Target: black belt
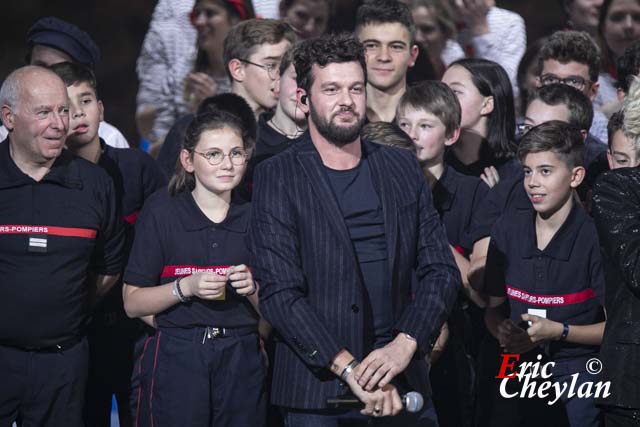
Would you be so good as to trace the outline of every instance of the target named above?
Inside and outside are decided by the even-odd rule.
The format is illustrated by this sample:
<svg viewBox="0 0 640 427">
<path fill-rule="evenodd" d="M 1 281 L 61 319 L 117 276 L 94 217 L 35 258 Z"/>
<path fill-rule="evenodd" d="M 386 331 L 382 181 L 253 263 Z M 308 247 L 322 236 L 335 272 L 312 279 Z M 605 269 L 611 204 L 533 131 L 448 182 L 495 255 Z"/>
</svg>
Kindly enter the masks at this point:
<svg viewBox="0 0 640 427">
<path fill-rule="evenodd" d="M 203 343 L 207 340 L 226 337 L 243 336 L 258 332 L 257 326 L 240 327 L 230 328 L 206 326 L 197 326 L 199 327 L 185 328 L 162 328 L 161 331 L 167 334 L 190 340 L 199 340 Z"/>
<path fill-rule="evenodd" d="M 55 345 L 39 347 L 40 346 L 24 346 L 6 342 L 0 340 L 0 346 L 9 347 L 24 351 L 46 353 L 57 353 L 62 352 L 74 346 L 80 342 L 85 337 L 81 336 L 77 336 L 61 342 Z"/>
</svg>

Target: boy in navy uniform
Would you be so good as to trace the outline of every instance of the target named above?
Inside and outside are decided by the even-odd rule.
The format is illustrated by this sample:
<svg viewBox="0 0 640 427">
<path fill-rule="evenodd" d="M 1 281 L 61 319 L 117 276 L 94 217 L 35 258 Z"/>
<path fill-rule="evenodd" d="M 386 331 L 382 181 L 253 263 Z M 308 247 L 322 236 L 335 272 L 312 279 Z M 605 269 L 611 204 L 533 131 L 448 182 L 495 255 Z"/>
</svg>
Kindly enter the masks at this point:
<svg viewBox="0 0 640 427">
<path fill-rule="evenodd" d="M 446 84 L 436 81 L 428 81 L 408 88 L 399 101 L 396 117 L 397 125 L 410 136 L 416 145 L 418 159 L 432 190 L 434 204 L 446 229 L 447 237 L 463 279 L 464 293 L 479 305 L 483 303 L 469 286 L 466 278 L 469 265 L 468 255 L 472 247 L 470 232 L 472 213 L 477 209 L 489 190 L 488 186 L 479 178 L 461 174 L 445 163 L 444 158 L 445 149 L 456 142 L 460 133 L 461 107 L 455 94 Z M 472 415 L 472 382 L 467 355 L 471 349 L 465 347 L 465 329 L 472 326 L 469 322 L 466 326 L 463 308 L 470 305 L 460 297 L 448 320 L 449 343 L 439 363 L 435 364 L 436 346 L 430 360 L 434 365 L 431 374 L 434 390 L 434 402 L 441 425 L 470 426 Z M 442 331 L 439 341 L 446 340 L 446 330 Z"/>
<path fill-rule="evenodd" d="M 125 260 L 132 242 L 135 220 L 147 197 L 167 184 L 165 176 L 155 161 L 147 154 L 137 149 L 121 149 L 110 147 L 99 137 L 98 129 L 104 115 L 104 107 L 97 94 L 97 83 L 93 72 L 88 68 L 79 64 L 64 62 L 49 67 L 65 82 L 70 102 L 70 115 L 69 128 L 66 144 L 70 152 L 104 168 L 114 182 L 117 202 L 121 204 L 121 210 L 125 223 L 126 237 Z M 121 280 L 100 302 L 95 310 L 89 331 L 90 357 L 85 420 L 88 426 L 110 426 L 110 420 L 112 393 L 116 395 L 121 425 L 133 425 L 132 415 L 129 406 L 131 388 L 130 381 L 134 357 L 133 350 L 135 341 L 143 332 L 142 323 L 128 318 L 124 312 L 122 300 Z"/>
<path fill-rule="evenodd" d="M 525 189 L 534 209 L 506 211 L 492 228 L 485 275 L 485 292 L 490 296 L 489 307 L 485 313 L 487 327 L 507 353 L 521 354 L 520 361 L 554 361 L 550 381 L 570 386 L 573 374 L 578 374 L 575 388 L 595 378 L 586 372 L 586 362 L 597 354 L 604 329 L 603 297 L 604 287 L 599 244 L 594 223 L 575 198 L 574 191 L 584 179 L 585 170 L 582 164 L 583 137 L 578 129 L 559 121 L 551 121 L 532 128 L 521 140 L 518 155 L 523 165 Z M 555 425 L 586 426 L 600 426 L 600 415 L 592 397 L 570 397 L 566 392 L 551 406 L 546 399 L 530 398 L 504 399 L 500 404 L 509 409 L 493 414 L 505 425 L 540 425 L 551 422 Z M 522 384 L 515 378 L 509 381 L 506 388 L 510 393 L 517 391 Z M 506 316 L 500 307 L 506 300 L 510 314 Z M 539 383 L 545 381 L 540 376 L 530 379 Z M 550 392 L 549 400 L 559 397 Z"/>
<path fill-rule="evenodd" d="M 58 76 L 43 67 L 28 66 L 10 73 L 0 90 L 2 120 L 10 133 L 8 139 L 0 145 L 0 321 L 0 425 L 10 425 L 19 418 L 22 426 L 83 426 L 82 411 L 88 364 L 88 347 L 85 330 L 94 294 L 104 294 L 115 284 L 122 269 L 124 236 L 113 182 L 103 170 L 63 150 L 69 124 L 69 102 L 65 86 Z"/>
</svg>

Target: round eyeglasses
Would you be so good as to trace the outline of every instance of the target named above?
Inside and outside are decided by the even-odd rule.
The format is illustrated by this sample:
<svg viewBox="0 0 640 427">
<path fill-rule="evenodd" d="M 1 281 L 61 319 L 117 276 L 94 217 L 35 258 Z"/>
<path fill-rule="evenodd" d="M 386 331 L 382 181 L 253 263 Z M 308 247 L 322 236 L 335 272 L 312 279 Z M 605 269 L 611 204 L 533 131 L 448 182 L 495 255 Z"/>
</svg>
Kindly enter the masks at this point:
<svg viewBox="0 0 640 427">
<path fill-rule="evenodd" d="M 268 75 L 271 80 L 276 80 L 280 76 L 279 67 L 279 63 L 272 63 L 265 65 L 259 64 L 245 59 L 241 59 L 240 61 L 247 64 L 253 65 L 257 67 L 261 68 L 266 71 Z"/>
<path fill-rule="evenodd" d="M 210 165 L 214 166 L 223 163 L 224 158 L 228 156 L 232 164 L 238 166 L 243 165 L 246 161 L 247 153 L 241 150 L 232 150 L 229 154 L 225 154 L 221 151 L 217 150 L 214 150 L 206 152 L 200 152 L 193 149 L 193 152 L 205 158 Z"/>
</svg>

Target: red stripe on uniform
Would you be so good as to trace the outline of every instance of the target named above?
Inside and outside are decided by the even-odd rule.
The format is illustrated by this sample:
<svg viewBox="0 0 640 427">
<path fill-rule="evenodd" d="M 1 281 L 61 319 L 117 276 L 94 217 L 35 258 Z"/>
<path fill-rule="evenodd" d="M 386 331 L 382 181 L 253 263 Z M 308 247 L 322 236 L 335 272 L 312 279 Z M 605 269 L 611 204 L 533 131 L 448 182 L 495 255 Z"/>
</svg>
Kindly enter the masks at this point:
<svg viewBox="0 0 640 427">
<path fill-rule="evenodd" d="M 155 376 L 157 364 L 158 355 L 158 351 L 160 343 L 161 335 L 161 331 L 157 331 L 157 338 L 154 359 L 152 375 L 150 387 L 149 407 L 150 421 L 151 427 L 154 427 L 153 406 L 153 395 L 155 384 Z"/>
<path fill-rule="evenodd" d="M 142 397 L 142 381 L 140 380 L 142 373 L 142 365 L 147 346 L 152 338 L 152 336 L 148 336 L 145 340 L 142 352 L 139 358 L 138 369 L 138 377 L 140 382 L 138 388 L 136 409 L 135 422 L 135 427 L 138 427 L 139 423 L 139 419 L 140 409 Z"/>
<path fill-rule="evenodd" d="M 543 306 L 563 306 L 581 303 L 595 297 L 595 293 L 593 289 L 590 288 L 576 293 L 555 295 L 542 295 L 532 294 L 522 290 L 507 285 L 506 287 L 507 295 L 509 298 L 523 302 L 530 305 Z"/>
<path fill-rule="evenodd" d="M 161 274 L 161 277 L 176 277 L 187 276 L 198 273 L 206 273 L 217 274 L 222 276 L 226 275 L 227 271 L 230 266 L 206 266 L 184 265 L 173 265 L 171 266 L 165 266 Z"/>
<path fill-rule="evenodd" d="M 93 239 L 97 236 L 97 231 L 93 229 L 83 228 L 64 227 L 41 225 L 0 225 L 0 234 L 40 234 L 53 235 L 67 237 L 76 237 Z"/>
<path fill-rule="evenodd" d="M 127 216 L 124 217 L 124 221 L 129 224 L 132 225 L 134 225 L 136 221 L 138 215 L 138 211 L 136 211 L 131 214 Z"/>
<path fill-rule="evenodd" d="M 464 248 L 458 245 L 457 244 L 454 248 L 459 254 L 465 257 L 467 256 L 466 251 Z"/>
</svg>

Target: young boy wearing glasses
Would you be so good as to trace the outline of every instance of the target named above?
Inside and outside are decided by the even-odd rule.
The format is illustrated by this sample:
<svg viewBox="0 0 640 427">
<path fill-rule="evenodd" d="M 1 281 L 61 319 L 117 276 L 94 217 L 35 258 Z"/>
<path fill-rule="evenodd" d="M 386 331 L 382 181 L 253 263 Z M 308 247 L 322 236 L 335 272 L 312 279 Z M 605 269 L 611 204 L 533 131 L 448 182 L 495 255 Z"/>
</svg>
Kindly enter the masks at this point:
<svg viewBox="0 0 640 427">
<path fill-rule="evenodd" d="M 232 92 L 242 96 L 249 104 L 253 110 L 256 118 L 262 113 L 272 109 L 276 106 L 278 99 L 278 89 L 276 84 L 279 77 L 279 65 L 284 54 L 295 40 L 295 34 L 289 25 L 280 20 L 258 19 L 251 19 L 238 24 L 231 29 L 225 38 L 223 56 L 225 67 L 231 81 Z"/>
<path fill-rule="evenodd" d="M 601 57 L 600 50 L 596 43 L 586 32 L 572 31 L 556 31 L 542 48 L 539 61 L 537 83 L 538 87 L 556 83 L 561 83 L 575 88 L 582 92 L 593 102 L 597 95 L 599 87 L 598 78 Z M 589 132 L 603 143 L 607 144 L 607 119 L 601 111 L 594 111 L 593 121 Z"/>
</svg>

